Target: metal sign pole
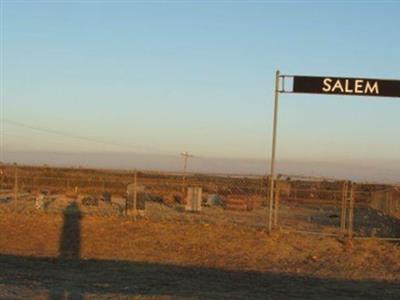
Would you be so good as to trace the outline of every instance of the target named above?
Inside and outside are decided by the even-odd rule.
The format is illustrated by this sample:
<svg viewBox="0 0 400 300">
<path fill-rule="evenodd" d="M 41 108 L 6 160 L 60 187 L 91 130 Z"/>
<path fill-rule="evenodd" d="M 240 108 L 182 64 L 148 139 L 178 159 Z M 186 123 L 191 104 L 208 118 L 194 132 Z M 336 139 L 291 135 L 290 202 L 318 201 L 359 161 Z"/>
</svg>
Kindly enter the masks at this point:
<svg viewBox="0 0 400 300">
<path fill-rule="evenodd" d="M 279 94 L 279 82 L 280 74 L 279 70 L 276 71 L 275 86 L 275 91 L 274 110 L 273 129 L 272 146 L 272 150 L 270 166 L 270 184 L 269 207 L 268 228 L 268 232 L 271 233 L 272 229 L 272 222 L 273 212 L 274 204 L 273 206 L 274 198 L 274 193 L 275 171 L 275 166 L 276 146 L 277 126 L 278 116 Z"/>
<path fill-rule="evenodd" d="M 278 112 L 279 98 L 279 93 L 293 93 L 314 94 L 337 95 L 367 96 L 380 97 L 400 97 L 400 80 L 375 79 L 365 78 L 336 77 L 326 76 L 325 77 L 317 76 L 281 75 L 277 69 L 275 81 L 275 95 L 273 127 L 272 148 L 270 167 L 270 176 L 269 199 L 268 226 L 268 232 L 271 233 L 274 222 L 273 217 L 278 211 L 278 197 L 275 197 L 275 183 L 276 179 L 275 170 L 276 143 L 277 135 Z M 353 220 L 354 198 L 353 190 L 350 182 L 345 187 L 342 195 L 341 228 L 343 232 L 346 230 L 346 217 L 348 196 L 350 200 L 348 211 L 351 215 L 347 225 L 352 233 Z M 285 78 L 293 78 L 293 85 L 291 90 L 285 90 Z M 282 78 L 282 84 L 279 83 Z"/>
</svg>

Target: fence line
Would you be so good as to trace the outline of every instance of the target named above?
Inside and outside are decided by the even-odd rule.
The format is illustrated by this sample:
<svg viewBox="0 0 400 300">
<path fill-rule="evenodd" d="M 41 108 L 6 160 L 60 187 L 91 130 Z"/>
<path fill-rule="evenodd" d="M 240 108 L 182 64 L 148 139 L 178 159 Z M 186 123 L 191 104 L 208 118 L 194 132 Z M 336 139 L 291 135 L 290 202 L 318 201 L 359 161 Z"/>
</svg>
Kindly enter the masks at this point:
<svg viewBox="0 0 400 300">
<path fill-rule="evenodd" d="M 316 181 L 316 177 L 309 181 L 293 180 L 294 176 L 290 180 L 287 178 L 275 180 L 276 191 L 273 203 L 271 216 L 274 229 L 282 228 L 287 231 L 353 238 L 366 238 L 360 235 L 360 214 L 371 214 L 368 209 L 381 214 L 395 218 L 400 217 L 400 188 L 386 185 L 370 185 L 355 183 L 348 181 L 327 181 L 326 178 Z M 135 220 L 137 215 L 138 191 L 143 185 L 152 199 L 157 199 L 169 205 L 176 202 L 181 204 L 185 201 L 186 193 L 182 191 L 183 184 L 182 177 L 163 172 L 149 174 L 142 171 L 129 172 L 122 174 L 89 174 L 83 175 L 58 173 L 53 175 L 50 171 L 37 170 L 35 171 L 14 165 L 1 172 L 0 189 L 2 193 L 7 188 L 15 201 L 26 199 L 25 191 L 35 195 L 41 190 L 48 189 L 55 193 L 97 195 L 107 192 L 113 193 L 119 196 L 125 196 L 128 202 L 127 188 L 128 184 L 133 184 L 132 206 L 125 202 L 125 216 L 130 207 L 134 208 L 132 215 Z M 187 179 L 188 186 L 197 186 L 203 189 L 204 197 L 215 194 L 223 198 L 225 210 L 240 211 L 249 211 L 260 208 L 267 212 L 264 216 L 264 225 L 269 212 L 266 205 L 270 187 L 267 176 L 242 177 L 194 175 L 188 174 Z M 302 210 L 306 211 L 303 215 L 292 221 L 293 214 L 298 214 Z M 380 219 L 368 221 L 374 226 L 379 225 Z M 394 239 L 398 237 L 384 237 L 388 239 Z M 323 232 L 327 228 L 332 231 Z M 294 210 L 293 205 L 299 209 Z"/>
</svg>

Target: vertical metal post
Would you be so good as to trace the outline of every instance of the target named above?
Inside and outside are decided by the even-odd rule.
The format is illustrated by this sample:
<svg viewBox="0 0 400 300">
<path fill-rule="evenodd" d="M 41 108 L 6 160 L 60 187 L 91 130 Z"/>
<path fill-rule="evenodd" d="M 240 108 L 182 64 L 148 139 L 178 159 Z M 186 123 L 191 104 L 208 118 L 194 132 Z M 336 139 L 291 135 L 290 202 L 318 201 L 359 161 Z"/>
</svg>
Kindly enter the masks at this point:
<svg viewBox="0 0 400 300">
<path fill-rule="evenodd" d="M 354 214 L 354 186 L 352 182 L 350 184 L 350 190 L 349 201 L 350 199 L 349 206 L 348 231 L 348 235 L 349 239 L 352 239 L 353 233 Z"/>
<path fill-rule="evenodd" d="M 133 198 L 134 214 L 134 219 L 136 222 L 137 210 L 137 172 L 135 169 L 134 176 L 134 191 Z"/>
<path fill-rule="evenodd" d="M 270 185 L 269 206 L 268 229 L 269 234 L 272 230 L 272 222 L 273 212 L 274 204 L 273 206 L 274 198 L 274 191 L 275 171 L 275 167 L 276 145 L 277 126 L 278 116 L 279 94 L 279 82 L 280 74 L 279 70 L 276 71 L 275 84 L 275 90 L 274 109 L 273 126 L 272 149 L 270 167 Z"/>
<path fill-rule="evenodd" d="M 0 190 L 2 190 L 4 186 L 4 174 L 2 169 L 0 169 Z"/>
<path fill-rule="evenodd" d="M 390 190 L 387 190 L 385 194 L 385 202 L 387 202 L 388 209 L 387 210 L 387 214 L 390 215 L 392 214 L 392 206 L 393 206 L 391 194 Z"/>
<path fill-rule="evenodd" d="M 188 156 L 184 156 L 184 166 L 183 170 L 182 187 L 182 191 L 183 197 L 185 196 L 186 184 L 186 178 L 187 164 Z"/>
<path fill-rule="evenodd" d="M 18 189 L 19 191 L 18 186 L 18 169 L 17 164 L 15 164 L 15 168 L 14 181 L 14 200 L 17 201 L 18 199 Z"/>
<path fill-rule="evenodd" d="M 130 194 L 129 192 L 129 188 L 126 192 L 126 196 L 125 205 L 124 215 L 127 216 L 128 214 L 128 207 Z"/>
<path fill-rule="evenodd" d="M 278 212 L 279 208 L 280 194 L 280 190 L 279 183 L 280 182 L 276 181 L 276 187 L 274 190 L 274 205 L 275 203 L 274 211 L 274 215 L 273 226 L 276 227 L 277 227 L 278 221 Z"/>
<path fill-rule="evenodd" d="M 348 185 L 347 181 L 344 181 L 342 184 L 342 192 L 341 207 L 341 211 L 340 228 L 342 233 L 345 234 L 346 230 L 346 221 L 347 209 L 348 191 Z"/>
</svg>

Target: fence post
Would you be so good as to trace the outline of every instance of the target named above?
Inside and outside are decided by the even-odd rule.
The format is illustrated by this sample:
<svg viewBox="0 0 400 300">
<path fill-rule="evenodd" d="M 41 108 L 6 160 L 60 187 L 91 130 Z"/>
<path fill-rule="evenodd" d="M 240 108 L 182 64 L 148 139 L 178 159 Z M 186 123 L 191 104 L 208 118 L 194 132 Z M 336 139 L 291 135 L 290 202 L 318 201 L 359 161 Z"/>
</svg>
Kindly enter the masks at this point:
<svg viewBox="0 0 400 300">
<path fill-rule="evenodd" d="M 385 194 L 386 194 L 386 200 L 388 208 L 388 215 L 390 215 L 391 217 L 393 210 L 393 204 L 391 195 L 391 191 L 389 190 L 387 190 Z"/>
<path fill-rule="evenodd" d="M 13 165 L 15 166 L 14 181 L 14 200 L 17 201 L 18 199 L 18 168 L 16 163 Z"/>
<path fill-rule="evenodd" d="M 3 169 L 0 169 L 0 190 L 2 190 L 4 186 L 4 174 Z"/>
<path fill-rule="evenodd" d="M 341 208 L 341 210 L 340 229 L 343 235 L 346 231 L 346 221 L 347 209 L 347 205 L 348 187 L 348 183 L 347 181 L 343 181 L 342 186 Z"/>
<path fill-rule="evenodd" d="M 137 172 L 135 168 L 134 177 L 134 191 L 133 198 L 134 214 L 134 221 L 136 221 L 137 211 Z"/>
<path fill-rule="evenodd" d="M 349 204 L 349 208 L 348 225 L 348 235 L 349 239 L 352 239 L 353 235 L 353 231 L 354 215 L 354 185 L 351 181 L 350 186 L 350 191 L 349 200 L 350 200 Z"/>
<path fill-rule="evenodd" d="M 279 208 L 280 194 L 280 190 L 279 181 L 276 181 L 276 186 L 274 194 L 274 221 L 273 223 L 274 227 L 277 227 L 278 221 L 278 212 Z"/>
<path fill-rule="evenodd" d="M 384 200 L 385 204 L 385 208 L 384 213 L 388 215 L 390 214 L 390 204 L 387 189 L 384 193 L 385 201 Z"/>
<path fill-rule="evenodd" d="M 129 195 L 129 191 L 127 188 L 126 193 L 126 197 L 125 206 L 124 215 L 127 216 L 128 214 L 128 209 Z"/>
</svg>

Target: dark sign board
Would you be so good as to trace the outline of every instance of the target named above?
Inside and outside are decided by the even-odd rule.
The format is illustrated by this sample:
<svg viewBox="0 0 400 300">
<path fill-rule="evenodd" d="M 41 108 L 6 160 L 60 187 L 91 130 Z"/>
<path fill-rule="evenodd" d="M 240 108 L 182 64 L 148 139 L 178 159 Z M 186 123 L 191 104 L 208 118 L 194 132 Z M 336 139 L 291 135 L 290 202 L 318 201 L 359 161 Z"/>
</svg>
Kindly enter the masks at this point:
<svg viewBox="0 0 400 300">
<path fill-rule="evenodd" d="M 400 80 L 387 80 L 377 79 L 355 78 L 322 77 L 310 76 L 294 76 L 293 85 L 293 93 L 331 94 L 364 96 L 391 97 L 400 97 Z"/>
</svg>

